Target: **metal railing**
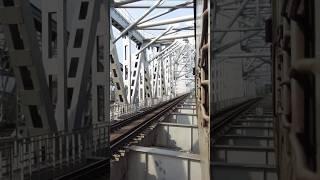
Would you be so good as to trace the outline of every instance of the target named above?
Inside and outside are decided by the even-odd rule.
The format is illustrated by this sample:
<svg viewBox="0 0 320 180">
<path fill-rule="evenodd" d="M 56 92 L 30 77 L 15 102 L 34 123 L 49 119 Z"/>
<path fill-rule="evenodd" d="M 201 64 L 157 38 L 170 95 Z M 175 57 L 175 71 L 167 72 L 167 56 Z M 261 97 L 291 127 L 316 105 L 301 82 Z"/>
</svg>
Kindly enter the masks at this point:
<svg viewBox="0 0 320 180">
<path fill-rule="evenodd" d="M 0 140 L 0 179 L 34 179 L 32 175 L 47 169 L 55 172 L 53 173 L 47 173 L 46 179 L 54 178 L 48 175 L 57 176 L 70 167 L 80 166 L 85 164 L 88 157 L 93 156 L 107 157 L 106 147 L 107 149 L 109 142 L 108 124 L 101 124 L 93 127 L 76 130 L 72 132 L 67 132 L 63 131 L 59 132 L 25 138 L 5 139 Z"/>
</svg>

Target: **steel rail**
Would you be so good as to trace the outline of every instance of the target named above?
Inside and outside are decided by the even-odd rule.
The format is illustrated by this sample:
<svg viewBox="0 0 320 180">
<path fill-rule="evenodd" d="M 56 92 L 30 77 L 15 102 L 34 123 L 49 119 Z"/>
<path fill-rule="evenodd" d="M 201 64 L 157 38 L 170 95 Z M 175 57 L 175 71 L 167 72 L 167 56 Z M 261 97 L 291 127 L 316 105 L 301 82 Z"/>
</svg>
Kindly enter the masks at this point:
<svg viewBox="0 0 320 180">
<path fill-rule="evenodd" d="M 260 98 L 255 98 L 249 100 L 233 106 L 222 110 L 216 113 L 214 119 L 215 119 L 213 124 L 212 122 L 211 133 L 211 141 L 213 141 L 213 143 L 220 137 L 222 137 L 218 134 L 221 133 L 224 128 L 229 124 L 236 118 L 240 116 L 242 114 L 246 112 L 255 104 L 262 99 Z"/>
<path fill-rule="evenodd" d="M 182 100 L 180 99 L 184 97 L 187 95 L 183 95 L 183 96 L 178 97 L 168 101 L 160 103 L 160 104 L 152 108 L 148 109 L 145 111 L 138 113 L 134 115 L 130 116 L 131 117 L 124 120 L 123 120 L 111 125 L 111 132 L 113 132 L 120 128 L 125 126 L 138 119 L 155 112 L 156 111 L 166 106 L 171 104 L 172 103 L 177 102 L 175 101 L 180 100 L 179 102 Z"/>
<path fill-rule="evenodd" d="M 165 104 L 170 103 L 170 102 L 175 100 L 177 98 L 163 102 L 160 102 L 157 106 L 145 108 L 142 109 L 144 110 L 138 110 L 138 112 L 136 113 L 132 113 L 125 117 L 125 119 L 118 121 L 112 124 L 111 125 L 110 129 L 111 133 L 124 126 L 132 122 L 137 119 L 141 118 L 146 115 L 151 113 L 157 109 L 161 108 Z"/>
<path fill-rule="evenodd" d="M 137 119 L 144 116 L 145 114 L 150 113 L 155 110 L 153 109 L 156 107 L 152 107 L 143 111 L 140 111 L 140 110 L 136 113 L 128 115 L 125 119 L 123 119 L 112 124 L 111 125 L 110 129 L 112 133 L 113 132 L 117 130 L 117 129 L 126 125 L 127 124 L 128 124 L 136 119 Z"/>
<path fill-rule="evenodd" d="M 133 126 L 130 130 L 120 134 L 119 136 L 113 139 L 112 138 L 112 129 L 111 131 L 110 142 L 110 146 L 111 152 L 114 152 L 118 150 L 127 143 L 133 138 L 144 130 L 148 127 L 149 127 L 151 123 L 160 118 L 166 114 L 174 107 L 184 100 L 189 94 L 186 94 L 171 100 L 167 102 L 157 106 L 148 111 L 148 113 L 145 112 L 138 115 L 138 117 L 142 117 L 147 118 L 135 126 Z M 124 123 L 125 125 L 121 127 L 127 127 L 132 123 L 130 122 L 134 122 L 138 120 L 142 120 L 144 118 L 130 118 L 131 120 Z M 118 131 L 114 131 L 115 134 Z M 111 129 L 113 128 L 112 126 Z"/>
</svg>

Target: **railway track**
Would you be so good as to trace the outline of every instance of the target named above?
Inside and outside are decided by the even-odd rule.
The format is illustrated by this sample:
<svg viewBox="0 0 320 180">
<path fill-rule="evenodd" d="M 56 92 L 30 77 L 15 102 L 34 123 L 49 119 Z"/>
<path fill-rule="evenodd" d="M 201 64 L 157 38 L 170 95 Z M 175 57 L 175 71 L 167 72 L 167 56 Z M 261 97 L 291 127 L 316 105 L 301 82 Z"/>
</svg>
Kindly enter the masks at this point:
<svg viewBox="0 0 320 180">
<path fill-rule="evenodd" d="M 251 179 L 248 177 L 253 177 L 254 179 L 273 180 L 277 179 L 275 160 L 273 129 L 273 120 L 271 100 L 270 96 L 263 99 L 256 99 L 245 103 L 236 108 L 234 108 L 227 113 L 222 114 L 214 129 L 218 132 L 214 132 L 212 137 L 211 148 L 213 150 L 211 156 L 211 170 L 214 178 L 218 180 L 221 179 Z"/>
<path fill-rule="evenodd" d="M 131 140 L 161 117 L 165 115 L 171 110 L 185 99 L 190 94 L 186 94 L 173 99 L 166 102 L 161 103 L 154 107 L 146 109 L 118 122 L 112 124 L 110 130 L 111 131 L 110 136 L 110 148 L 112 153 L 117 151 L 131 141 Z"/>
<path fill-rule="evenodd" d="M 122 116 L 125 118 L 117 122 L 111 124 L 110 131 L 110 148 L 112 154 L 120 149 L 128 143 L 151 124 L 165 115 L 172 109 L 186 98 L 190 94 L 186 94 L 179 97 L 173 99 L 166 102 L 161 103 L 154 107 L 150 107 L 140 110 L 136 113 L 128 115 Z M 97 159 L 97 160 L 83 167 L 64 175 L 56 178 L 60 180 L 73 179 L 85 179 L 93 177 L 102 179 L 104 177 L 108 176 L 109 173 L 104 170 L 109 167 L 109 159 Z"/>
<path fill-rule="evenodd" d="M 261 98 L 256 98 L 234 105 L 234 106 L 223 109 L 215 114 L 214 123 L 211 124 L 211 143 L 214 144 L 217 139 L 227 132 L 230 128 L 229 126 L 233 120 L 245 112 L 251 107 L 258 102 Z"/>
</svg>

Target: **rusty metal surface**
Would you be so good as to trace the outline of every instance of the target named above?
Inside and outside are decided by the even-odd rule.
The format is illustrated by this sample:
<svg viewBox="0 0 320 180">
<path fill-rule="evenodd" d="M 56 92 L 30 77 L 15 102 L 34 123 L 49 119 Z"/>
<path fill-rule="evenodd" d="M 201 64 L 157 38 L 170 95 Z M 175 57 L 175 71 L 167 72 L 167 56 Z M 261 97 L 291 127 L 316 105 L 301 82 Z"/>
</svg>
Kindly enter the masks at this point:
<svg viewBox="0 0 320 180">
<path fill-rule="evenodd" d="M 210 91 L 213 86 L 211 79 L 211 74 L 210 69 L 212 62 L 210 59 L 210 40 L 210 25 L 211 13 L 210 9 L 213 2 L 206 0 L 202 0 L 200 1 L 196 1 L 195 14 L 199 17 L 196 22 L 197 26 L 196 35 L 196 49 L 197 53 L 196 66 L 196 73 L 197 77 L 196 82 L 196 91 L 197 111 L 199 134 L 199 141 L 201 162 L 202 176 L 202 180 L 210 180 L 210 116 L 213 112 L 213 108 L 211 104 L 213 103 L 213 95 L 210 94 Z"/>
<path fill-rule="evenodd" d="M 315 46 L 320 43 L 315 40 L 316 32 L 315 21 L 318 17 L 315 15 L 319 8 L 317 1 L 296 1 L 298 0 L 278 1 L 273 0 L 273 15 L 274 25 L 273 30 L 274 34 L 273 47 L 274 69 L 274 94 L 275 131 L 277 154 L 277 159 L 279 174 L 279 178 L 283 180 L 316 180 L 320 179 L 319 165 L 319 156 L 316 155 L 317 147 L 320 137 L 315 134 L 317 133 L 316 122 L 320 119 L 316 116 L 317 110 L 316 87 L 318 86 L 316 79 L 319 72 L 320 61 L 315 54 Z"/>
</svg>

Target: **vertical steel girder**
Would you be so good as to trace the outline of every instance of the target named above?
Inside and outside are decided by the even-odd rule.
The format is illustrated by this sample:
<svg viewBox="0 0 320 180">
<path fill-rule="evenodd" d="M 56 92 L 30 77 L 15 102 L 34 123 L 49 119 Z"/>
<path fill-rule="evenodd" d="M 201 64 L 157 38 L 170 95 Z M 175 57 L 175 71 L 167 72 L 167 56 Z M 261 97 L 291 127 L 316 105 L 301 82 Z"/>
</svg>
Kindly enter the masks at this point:
<svg viewBox="0 0 320 180">
<path fill-rule="evenodd" d="M 124 58 L 123 61 L 123 79 L 125 90 L 127 100 L 130 105 L 131 101 L 131 96 L 130 92 L 131 86 L 131 81 L 132 75 L 131 77 L 132 70 L 131 72 L 132 66 L 132 62 L 131 47 L 131 43 L 132 45 L 130 38 L 127 36 L 126 35 L 123 39 L 123 44 L 124 48 L 123 49 L 123 53 L 122 53 Z"/>
<path fill-rule="evenodd" d="M 138 88 L 139 88 L 139 102 L 145 104 L 143 105 L 147 105 L 151 103 L 152 93 L 150 78 L 149 71 L 149 64 L 146 59 L 146 53 L 145 52 L 145 57 L 141 63 L 140 74 L 139 78 L 140 84 Z"/>
<path fill-rule="evenodd" d="M 1 91 L 0 92 L 0 122 L 15 123 L 16 123 L 17 119 L 17 106 L 16 85 L 16 79 L 12 77 L 14 75 L 10 66 L 7 46 L 7 42 L 6 41 L 3 32 L 1 24 L 0 27 L 0 75 L 1 73 L 0 80 L 1 80 L 0 87 Z"/>
<path fill-rule="evenodd" d="M 277 153 L 277 163 L 279 166 L 279 179 L 287 180 L 291 179 L 296 180 L 308 179 L 309 180 L 316 180 L 320 178 L 320 172 L 318 166 L 320 158 L 318 153 L 309 153 L 305 150 L 320 144 L 319 133 L 318 134 L 319 124 L 319 74 L 320 70 L 319 57 L 320 52 L 319 39 L 319 1 L 297 1 L 293 0 L 287 1 L 273 1 L 273 2 L 273 36 L 273 60 L 274 64 L 273 68 L 275 71 L 273 76 L 274 90 L 274 112 L 276 116 L 275 121 L 277 124 L 275 133 Z M 300 13 L 300 9 L 304 9 L 305 12 L 313 12 L 312 15 L 305 15 L 309 13 Z M 303 16 L 303 21 L 296 19 L 296 16 Z M 308 23 L 314 24 L 314 26 L 307 26 Z M 311 43 L 314 38 L 317 40 Z"/>
<path fill-rule="evenodd" d="M 0 1 L 0 21 L 4 26 L 4 32 L 8 45 L 11 64 L 17 79 L 18 93 L 21 103 L 21 109 L 24 116 L 19 118 L 21 122 L 18 124 L 25 124 L 25 126 L 18 129 L 19 135 L 35 134 L 42 133 L 49 131 L 56 131 L 57 126 L 53 116 L 53 109 L 45 76 L 45 71 L 41 59 L 41 54 L 36 34 L 35 28 L 29 3 L 29 1 L 21 0 Z"/>
<path fill-rule="evenodd" d="M 140 103 L 144 104 L 142 105 L 147 105 L 148 99 L 152 98 L 151 97 L 150 84 L 149 77 L 148 64 L 146 64 L 146 60 L 144 59 L 139 63 L 141 63 L 140 74 L 138 84 L 139 82 L 138 89 L 139 104 Z"/>
<path fill-rule="evenodd" d="M 109 48 L 110 36 L 109 31 L 110 27 L 110 23 L 109 10 L 109 6 L 106 1 L 102 1 L 101 5 L 98 11 L 100 15 L 99 21 L 97 26 L 97 30 L 95 39 L 94 52 L 92 57 L 91 72 L 92 72 L 91 79 L 92 83 L 91 92 L 92 103 L 91 101 L 92 120 L 92 124 L 104 123 L 108 123 L 110 110 L 109 111 L 110 104 L 110 100 L 109 102 L 110 96 L 109 92 L 110 90 L 110 61 L 109 57 L 110 53 L 110 46 Z"/>
<path fill-rule="evenodd" d="M 160 61 L 160 74 L 159 85 L 160 83 L 159 90 L 159 97 L 163 97 L 166 93 L 165 82 L 165 75 L 164 64 L 163 66 L 164 62 L 165 61 Z"/>
<path fill-rule="evenodd" d="M 173 97 L 176 91 L 176 85 L 177 77 L 175 73 L 178 68 L 177 64 L 181 63 L 179 62 L 187 62 L 189 57 L 188 55 L 192 56 L 192 52 L 189 47 L 190 45 L 180 42 L 174 42 L 175 46 L 171 46 L 171 48 L 165 48 L 166 52 L 164 54 L 164 50 L 157 54 L 153 57 L 151 57 L 150 66 L 150 71 L 152 75 L 152 97 L 155 98 L 165 97 L 165 98 L 169 97 Z M 191 66 L 191 63 L 188 64 L 186 63 L 185 66 Z"/>
<path fill-rule="evenodd" d="M 109 24 L 102 18 L 98 25 L 99 16 L 109 18 L 109 3 L 100 0 L 92 2 L 82 1 L 76 3 L 76 12 L 70 32 L 70 38 L 68 50 L 66 46 L 66 14 L 65 16 L 66 5 L 64 0 L 53 1 L 43 0 L 42 5 L 42 43 L 43 61 L 41 62 L 40 54 L 32 17 L 29 1 L 25 1 L 14 0 L 0 3 L 6 7 L 1 8 L 1 21 L 8 15 L 15 17 L 5 21 L 4 24 L 16 24 L 14 31 L 8 29 L 8 33 L 5 37 L 10 37 L 12 32 L 18 38 L 9 40 L 14 49 L 11 56 L 13 60 L 18 59 L 24 56 L 24 62 L 13 63 L 17 69 L 16 77 L 19 83 L 18 87 L 22 110 L 25 120 L 26 128 L 22 128 L 18 131 L 25 133 L 23 136 L 59 130 L 70 130 L 83 127 L 84 123 L 86 112 L 90 113 L 90 105 L 93 107 L 93 122 L 104 121 L 109 118 L 105 107 L 110 104 L 108 103 L 109 95 L 109 90 L 105 91 L 109 85 L 109 64 L 106 60 L 109 53 L 109 44 L 106 39 L 110 39 L 106 29 Z M 89 98 L 91 92 L 92 104 L 89 103 Z M 13 11 L 9 15 L 9 9 Z M 23 132 L 26 129 L 29 131 Z"/>
<path fill-rule="evenodd" d="M 174 90 L 175 75 L 175 71 L 174 64 L 175 63 L 173 59 L 173 55 L 170 55 L 169 58 L 170 58 L 169 63 L 169 73 L 168 71 L 169 76 L 168 81 L 169 81 L 168 83 L 170 91 L 167 92 L 171 93 L 168 95 L 171 97 L 173 97 L 175 92 L 174 93 L 175 88 Z"/>
<path fill-rule="evenodd" d="M 165 77 L 164 81 L 165 91 L 165 95 L 168 97 L 170 97 L 171 93 L 171 85 L 170 87 L 171 77 L 172 79 L 170 68 L 171 70 L 171 55 L 166 58 L 165 57 L 163 64 L 164 62 L 164 77 Z"/>
<path fill-rule="evenodd" d="M 42 58 L 43 64 L 45 68 L 46 73 L 46 77 L 49 87 L 50 97 L 55 108 L 55 119 L 57 124 L 58 130 L 64 130 L 68 129 L 67 114 L 67 81 L 66 58 L 66 43 L 65 39 L 67 38 L 65 33 L 66 29 L 66 4 L 64 0 L 50 1 L 52 0 L 43 0 L 41 9 L 42 19 Z M 56 28 L 54 31 L 53 25 L 56 21 Z"/>
<path fill-rule="evenodd" d="M 151 99 L 152 98 L 151 83 L 149 82 L 151 82 L 150 78 L 149 69 L 148 65 L 149 66 L 147 62 L 145 62 L 144 70 L 145 78 L 145 84 L 144 89 L 146 89 L 145 97 L 147 98 L 147 101 Z"/>
<path fill-rule="evenodd" d="M 68 114 L 69 130 L 76 128 L 82 128 L 84 121 L 85 107 L 87 107 L 88 100 L 89 94 L 88 90 L 92 84 L 89 80 L 90 71 L 91 65 L 91 60 L 93 53 L 98 21 L 98 13 L 101 2 L 100 0 L 96 0 L 94 1 L 81 1 L 75 5 L 75 8 L 77 15 L 73 16 L 72 27 L 70 34 L 70 38 L 68 48 L 68 54 L 67 58 L 68 68 Z"/>
<path fill-rule="evenodd" d="M 152 68 L 152 96 L 155 98 L 159 96 L 157 96 L 158 92 L 157 94 L 158 86 L 159 71 L 160 63 L 157 61 L 155 61 L 151 64 L 154 65 L 150 68 Z"/>
<path fill-rule="evenodd" d="M 144 63 L 145 59 L 145 51 L 140 52 L 142 53 L 133 56 L 134 60 L 133 63 L 133 67 L 131 68 L 132 72 L 131 76 L 130 89 L 129 94 L 130 92 L 130 98 L 132 103 L 136 103 L 138 99 L 137 95 L 139 90 L 139 80 L 141 69 L 141 64 L 142 60 Z"/>
<path fill-rule="evenodd" d="M 138 80 L 138 90 L 137 94 L 139 103 L 144 104 L 142 105 L 146 105 L 146 95 L 145 82 L 144 78 L 145 80 L 145 75 L 144 71 L 145 69 L 144 65 L 145 67 L 145 62 L 141 62 L 141 63 L 140 67 L 141 66 L 139 75 Z"/>
<path fill-rule="evenodd" d="M 197 58 L 196 65 L 197 80 L 196 87 L 196 94 L 198 124 L 199 134 L 199 142 L 201 163 L 202 179 L 205 180 L 210 180 L 210 163 L 211 159 L 210 154 L 210 118 L 213 114 L 213 88 L 213 62 L 210 56 L 210 45 L 213 39 L 210 34 L 211 26 L 214 19 L 210 19 L 214 17 L 214 9 L 211 9 L 211 2 L 207 0 L 197 2 L 196 13 L 199 18 L 197 22 L 198 26 L 201 27 L 196 34 L 201 34 L 196 43 Z"/>
<path fill-rule="evenodd" d="M 122 73 L 120 69 L 120 65 L 117 53 L 116 46 L 112 43 L 113 35 L 111 27 L 110 29 L 110 36 L 111 34 L 110 43 L 110 64 L 111 78 L 115 86 L 115 93 L 116 101 L 121 104 L 128 104 L 128 102 L 125 90 L 123 78 Z M 125 71 L 125 69 L 123 66 L 123 71 Z"/>
<path fill-rule="evenodd" d="M 145 77 L 143 78 L 143 82 L 146 77 L 146 75 L 144 72 L 145 67 L 143 66 L 146 66 L 145 61 L 146 56 L 145 51 L 146 48 L 140 49 L 140 47 L 138 44 L 138 53 L 132 55 L 131 50 L 131 46 L 132 44 L 130 38 L 126 37 L 125 39 L 124 37 L 124 55 L 123 53 L 124 58 L 125 58 L 123 62 L 124 68 L 123 72 L 124 84 L 126 88 L 126 94 L 128 99 L 128 103 L 132 104 L 137 103 L 139 99 L 140 100 L 144 101 L 146 96 L 144 90 L 140 90 L 140 85 L 147 85 L 148 82 L 139 83 L 141 82 L 141 76 Z M 148 93 L 149 94 L 148 98 L 150 98 L 152 94 Z M 143 72 L 143 74 L 139 73 Z"/>
</svg>

